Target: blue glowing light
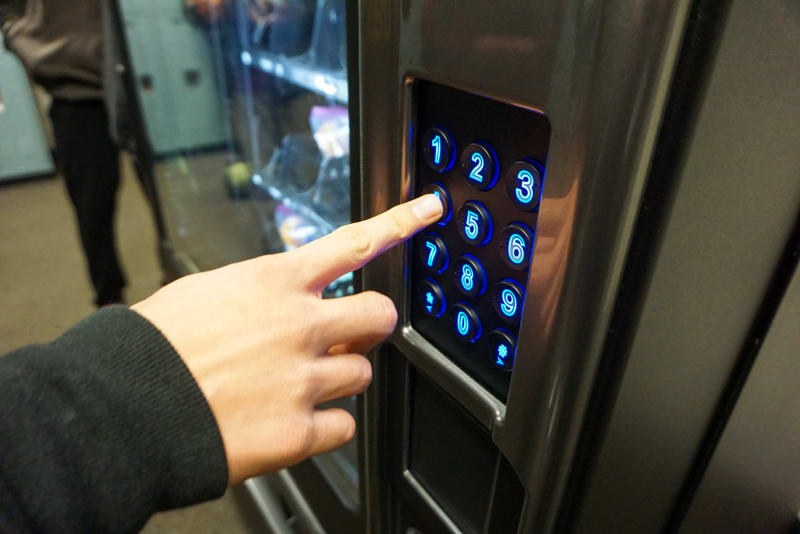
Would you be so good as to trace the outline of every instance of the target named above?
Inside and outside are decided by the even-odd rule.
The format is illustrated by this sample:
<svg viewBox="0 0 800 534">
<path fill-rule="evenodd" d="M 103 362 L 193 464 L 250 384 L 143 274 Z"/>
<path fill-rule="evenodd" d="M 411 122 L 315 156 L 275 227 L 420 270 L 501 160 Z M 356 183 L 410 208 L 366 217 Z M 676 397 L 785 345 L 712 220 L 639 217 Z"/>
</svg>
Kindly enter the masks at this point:
<svg viewBox="0 0 800 534">
<path fill-rule="evenodd" d="M 508 355 L 508 347 L 504 344 L 499 344 L 497 348 L 497 354 L 499 358 L 505 359 Z"/>
<path fill-rule="evenodd" d="M 433 312 L 433 306 L 431 305 L 426 305 L 426 308 L 428 312 L 432 314 Z"/>
<path fill-rule="evenodd" d="M 477 238 L 479 234 L 479 217 L 477 213 L 471 210 L 467 210 L 464 226 L 465 235 L 470 239 L 473 240 Z"/>
<path fill-rule="evenodd" d="M 471 291 L 474 286 L 474 271 L 470 265 L 464 264 L 462 267 L 461 278 L 460 278 L 462 286 L 465 291 Z"/>
<path fill-rule="evenodd" d="M 507 251 L 510 261 L 516 264 L 521 264 L 525 258 L 525 252 L 526 243 L 525 238 L 521 235 L 516 233 L 512 233 L 508 240 L 508 244 Z"/>
<path fill-rule="evenodd" d="M 469 178 L 476 181 L 480 183 L 483 182 L 482 172 L 485 166 L 485 161 L 483 155 L 477 152 L 474 152 L 471 157 L 471 161 L 476 164 L 473 168 L 469 174 Z"/>
<path fill-rule="evenodd" d="M 534 178 L 531 172 L 527 170 L 521 170 L 517 175 L 517 179 L 520 182 L 519 187 L 515 187 L 515 196 L 521 203 L 526 204 L 530 203 L 534 197 Z"/>
<path fill-rule="evenodd" d="M 429 304 L 433 304 L 434 302 L 434 296 L 432 292 L 431 291 L 427 291 L 429 292 L 426 292 L 426 302 Z"/>
<path fill-rule="evenodd" d="M 456 324 L 459 335 L 466 336 L 469 332 L 469 325 L 470 321 L 469 317 L 467 313 L 463 311 L 458 311 L 456 318 Z"/>
<path fill-rule="evenodd" d="M 439 166 L 441 159 L 441 148 L 442 140 L 441 136 L 437 134 L 431 141 L 431 145 L 434 149 L 434 163 Z"/>
<path fill-rule="evenodd" d="M 435 258 L 438 250 L 436 244 L 430 241 L 426 241 L 425 244 L 428 250 L 427 265 L 429 267 L 433 267 Z"/>
<path fill-rule="evenodd" d="M 513 291 L 506 288 L 501 291 L 500 298 L 501 302 L 500 305 L 501 312 L 508 317 L 512 317 L 516 314 L 518 305 L 517 301 L 517 297 Z"/>
</svg>

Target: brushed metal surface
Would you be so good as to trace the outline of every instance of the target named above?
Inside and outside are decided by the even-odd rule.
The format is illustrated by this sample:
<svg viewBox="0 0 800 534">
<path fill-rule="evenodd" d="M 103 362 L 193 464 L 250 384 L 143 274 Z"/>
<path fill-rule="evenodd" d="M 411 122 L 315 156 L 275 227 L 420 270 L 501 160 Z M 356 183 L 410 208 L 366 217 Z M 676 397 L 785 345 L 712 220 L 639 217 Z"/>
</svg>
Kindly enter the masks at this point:
<svg viewBox="0 0 800 534">
<path fill-rule="evenodd" d="M 408 136 L 412 105 L 407 84 L 416 76 L 543 111 L 551 121 L 552 135 L 546 180 L 516 366 L 505 408 L 408 327 L 399 328 L 393 341 L 408 357 L 493 430 L 493 438 L 519 474 L 528 493 L 522 532 L 545 532 L 551 525 L 606 330 L 687 10 L 688 1 L 633 2 L 629 1 L 482 2 L 475 0 L 371 0 L 360 3 L 361 39 L 362 216 L 374 215 L 409 197 L 412 140 Z M 381 476 L 381 407 L 386 394 L 380 361 L 375 360 L 377 378 L 366 399 L 363 427 L 367 448 L 364 477 L 367 497 L 385 495 L 386 481 Z M 390 295 L 399 308 L 401 320 L 407 318 L 405 251 L 401 246 L 364 268 L 364 286 Z M 376 532 L 385 525 L 379 501 L 366 504 L 371 528 Z"/>
<path fill-rule="evenodd" d="M 701 484 L 680 530 L 681 534 L 701 534 L 711 532 L 788 532 L 796 523 L 800 502 L 800 398 L 798 391 L 800 379 L 800 271 L 797 271 L 781 305 Z"/>
<path fill-rule="evenodd" d="M 800 125 L 800 63 L 796 60 L 800 39 L 800 5 L 792 1 L 757 3 L 735 0 L 731 7 L 689 149 L 655 269 L 609 427 L 579 520 L 578 532 L 658 532 L 663 527 L 757 311 L 800 208 L 800 158 L 796 140 Z M 800 331 L 795 330 L 795 341 L 800 344 Z"/>
</svg>

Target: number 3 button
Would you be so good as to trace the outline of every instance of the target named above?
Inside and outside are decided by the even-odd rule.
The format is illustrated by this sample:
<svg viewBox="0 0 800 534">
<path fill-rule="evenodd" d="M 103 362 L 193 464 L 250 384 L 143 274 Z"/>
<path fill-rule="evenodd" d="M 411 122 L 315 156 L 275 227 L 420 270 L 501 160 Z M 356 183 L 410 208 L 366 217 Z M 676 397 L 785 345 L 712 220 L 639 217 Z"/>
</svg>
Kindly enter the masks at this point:
<svg viewBox="0 0 800 534">
<path fill-rule="evenodd" d="M 531 229 L 522 223 L 512 223 L 503 229 L 502 238 L 499 243 L 501 256 L 506 264 L 513 269 L 518 270 L 524 270 L 528 268 L 531 258 L 531 253 L 533 242 L 533 233 Z"/>
<path fill-rule="evenodd" d="M 461 164 L 467 183 L 478 190 L 485 190 L 489 189 L 496 183 L 498 172 L 497 158 L 494 152 L 488 144 L 478 142 L 468 145 L 462 153 L 461 160 Z"/>
<path fill-rule="evenodd" d="M 466 202 L 459 210 L 457 217 L 457 226 L 459 234 L 466 243 L 479 246 L 485 245 L 491 237 L 492 229 L 491 217 L 483 204 L 475 201 Z"/>
<path fill-rule="evenodd" d="M 542 175 L 538 166 L 528 161 L 518 161 L 511 166 L 506 173 L 504 178 L 506 185 L 506 191 L 509 198 L 517 207 L 524 211 L 532 211 L 538 208 L 541 195 Z"/>
</svg>

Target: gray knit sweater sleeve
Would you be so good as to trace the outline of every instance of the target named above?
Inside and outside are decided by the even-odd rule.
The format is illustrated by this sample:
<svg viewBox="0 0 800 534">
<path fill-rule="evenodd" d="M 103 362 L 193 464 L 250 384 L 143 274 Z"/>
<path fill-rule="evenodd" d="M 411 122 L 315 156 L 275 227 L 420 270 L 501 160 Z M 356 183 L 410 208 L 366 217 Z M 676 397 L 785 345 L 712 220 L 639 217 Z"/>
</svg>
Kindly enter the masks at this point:
<svg viewBox="0 0 800 534">
<path fill-rule="evenodd" d="M 0 532 L 109 533 L 137 532 L 155 511 L 184 506 L 221 496 L 227 485 L 228 472 L 223 444 L 214 416 L 191 373 L 163 335 L 140 315 L 118 305 L 98 311 L 49 344 L 26 347 L 0 357 Z"/>
</svg>

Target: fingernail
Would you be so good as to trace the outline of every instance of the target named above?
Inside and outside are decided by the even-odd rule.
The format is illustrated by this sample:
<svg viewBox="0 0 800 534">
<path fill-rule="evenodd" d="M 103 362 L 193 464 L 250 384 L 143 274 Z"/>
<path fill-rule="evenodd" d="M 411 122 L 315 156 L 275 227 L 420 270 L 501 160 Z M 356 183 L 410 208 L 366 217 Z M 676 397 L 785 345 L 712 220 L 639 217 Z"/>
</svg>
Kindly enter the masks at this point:
<svg viewBox="0 0 800 534">
<path fill-rule="evenodd" d="M 422 220 L 426 220 L 438 218 L 441 216 L 443 210 L 443 206 L 439 198 L 432 194 L 427 194 L 415 200 L 412 206 L 413 213 Z"/>
</svg>

